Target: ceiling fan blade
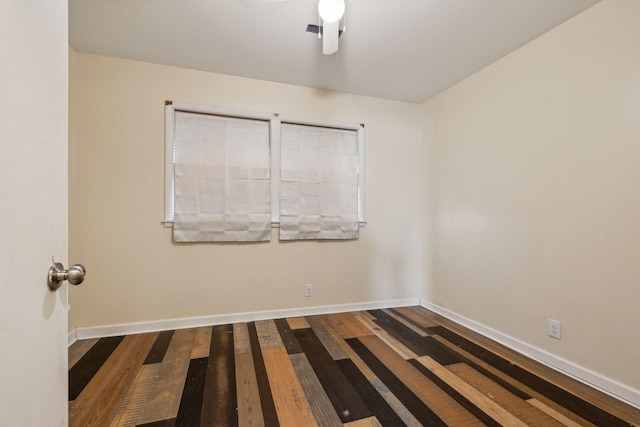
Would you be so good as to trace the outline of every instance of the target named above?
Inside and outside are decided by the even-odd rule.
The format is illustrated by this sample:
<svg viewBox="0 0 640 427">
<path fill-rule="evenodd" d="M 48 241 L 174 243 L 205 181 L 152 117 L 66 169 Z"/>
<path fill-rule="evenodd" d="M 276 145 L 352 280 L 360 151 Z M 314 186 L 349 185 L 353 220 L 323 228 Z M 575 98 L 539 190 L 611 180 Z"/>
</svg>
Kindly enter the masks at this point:
<svg viewBox="0 0 640 427">
<path fill-rule="evenodd" d="M 338 51 L 339 29 L 339 21 L 332 22 L 323 21 L 323 54 L 330 55 Z"/>
<path fill-rule="evenodd" d="M 263 4 L 274 3 L 283 1 L 287 1 L 285 0 L 239 0 L 240 3 L 246 6 L 254 6 Z"/>
</svg>

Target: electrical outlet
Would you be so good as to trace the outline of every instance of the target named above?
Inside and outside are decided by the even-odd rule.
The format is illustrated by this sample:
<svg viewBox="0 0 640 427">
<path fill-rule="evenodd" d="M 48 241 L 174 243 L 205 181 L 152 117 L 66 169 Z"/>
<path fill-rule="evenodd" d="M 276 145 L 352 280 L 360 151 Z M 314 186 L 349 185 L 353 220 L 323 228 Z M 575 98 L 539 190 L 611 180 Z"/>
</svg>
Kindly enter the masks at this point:
<svg viewBox="0 0 640 427">
<path fill-rule="evenodd" d="M 561 322 L 557 320 L 552 319 L 548 319 L 548 334 L 549 336 L 557 339 L 561 339 Z"/>
<path fill-rule="evenodd" d="M 313 295 L 313 284 L 306 284 L 305 287 L 305 297 L 312 297 Z"/>
</svg>

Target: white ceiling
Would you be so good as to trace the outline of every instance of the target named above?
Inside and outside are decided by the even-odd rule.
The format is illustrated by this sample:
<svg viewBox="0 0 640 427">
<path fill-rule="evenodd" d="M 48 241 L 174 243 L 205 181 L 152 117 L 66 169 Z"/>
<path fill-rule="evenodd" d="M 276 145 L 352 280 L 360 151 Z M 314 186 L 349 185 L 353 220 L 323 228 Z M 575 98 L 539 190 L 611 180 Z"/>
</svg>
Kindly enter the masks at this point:
<svg viewBox="0 0 640 427">
<path fill-rule="evenodd" d="M 307 24 L 318 24 L 317 0 L 293 0 L 248 7 L 235 0 L 69 0 L 70 45 L 79 51 L 303 86 L 417 103 L 425 100 L 500 58 L 591 6 L 600 0 L 346 0 L 346 31 L 341 38 L 338 54 L 323 56 L 321 42 L 316 35 L 305 32 Z"/>
</svg>

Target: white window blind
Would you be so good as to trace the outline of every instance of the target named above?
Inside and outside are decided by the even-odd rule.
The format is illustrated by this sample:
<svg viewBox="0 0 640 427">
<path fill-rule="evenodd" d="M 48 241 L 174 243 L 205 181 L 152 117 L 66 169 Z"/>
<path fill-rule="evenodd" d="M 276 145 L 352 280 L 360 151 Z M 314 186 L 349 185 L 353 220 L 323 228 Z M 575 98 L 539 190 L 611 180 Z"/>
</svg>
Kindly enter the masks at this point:
<svg viewBox="0 0 640 427">
<path fill-rule="evenodd" d="M 359 231 L 358 175 L 359 169 L 358 142 L 357 131 L 304 125 L 282 123 L 280 131 L 280 240 L 329 239 L 357 239 Z"/>
<path fill-rule="evenodd" d="M 174 193 L 173 208 L 174 214 L 173 239 L 177 242 L 221 242 L 270 241 L 271 218 L 270 213 L 270 178 L 269 121 L 228 117 L 180 111 L 176 111 L 174 122 Z"/>
</svg>

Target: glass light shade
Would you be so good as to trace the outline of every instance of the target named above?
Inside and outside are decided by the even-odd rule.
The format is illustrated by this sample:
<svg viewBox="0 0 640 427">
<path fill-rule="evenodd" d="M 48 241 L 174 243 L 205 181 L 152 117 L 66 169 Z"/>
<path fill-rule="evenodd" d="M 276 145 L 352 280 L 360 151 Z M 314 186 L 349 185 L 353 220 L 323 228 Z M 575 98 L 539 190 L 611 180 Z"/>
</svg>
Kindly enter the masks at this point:
<svg viewBox="0 0 640 427">
<path fill-rule="evenodd" d="M 320 16 L 324 21 L 329 22 L 336 22 L 340 20 L 344 14 L 345 10 L 345 4 L 344 0 L 319 0 L 318 7 L 318 11 Z"/>
</svg>

